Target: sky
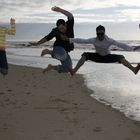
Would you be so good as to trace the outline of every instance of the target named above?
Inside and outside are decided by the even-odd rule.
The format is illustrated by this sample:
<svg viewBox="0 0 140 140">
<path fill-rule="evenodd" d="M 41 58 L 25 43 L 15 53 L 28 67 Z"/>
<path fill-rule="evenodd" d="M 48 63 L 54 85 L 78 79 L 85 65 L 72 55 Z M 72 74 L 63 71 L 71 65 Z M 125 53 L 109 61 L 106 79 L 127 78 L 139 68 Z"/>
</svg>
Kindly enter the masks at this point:
<svg viewBox="0 0 140 140">
<path fill-rule="evenodd" d="M 140 20 L 140 1 L 138 0 L 42 0 L 44 1 L 36 0 L 0 0 L 0 24 L 10 23 L 9 22 L 10 18 L 12 17 L 16 19 L 16 22 L 20 28 L 18 28 L 18 36 L 20 31 L 23 26 L 20 25 L 34 24 L 39 26 L 43 23 L 46 23 L 47 27 L 46 28 L 46 33 L 49 32 L 49 28 L 51 28 L 54 24 L 58 18 L 64 18 L 66 17 L 61 14 L 53 11 L 51 11 L 51 7 L 56 6 L 58 6 L 69 11 L 74 15 L 75 19 L 75 23 L 76 27 L 75 26 L 76 36 L 79 36 L 78 37 L 82 34 L 81 38 L 82 37 L 90 37 L 95 35 L 95 30 L 97 25 L 101 24 L 105 26 L 107 28 L 107 32 L 109 35 L 114 37 L 118 39 L 126 39 L 139 40 L 140 38 L 140 30 L 138 24 L 139 26 Z"/>
</svg>

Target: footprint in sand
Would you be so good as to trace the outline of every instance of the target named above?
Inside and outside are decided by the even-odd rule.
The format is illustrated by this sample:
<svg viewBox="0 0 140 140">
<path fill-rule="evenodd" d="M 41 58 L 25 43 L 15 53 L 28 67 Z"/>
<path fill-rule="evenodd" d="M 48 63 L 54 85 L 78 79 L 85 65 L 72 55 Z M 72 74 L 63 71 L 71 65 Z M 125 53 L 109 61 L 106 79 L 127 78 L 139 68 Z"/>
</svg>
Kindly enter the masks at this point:
<svg viewBox="0 0 140 140">
<path fill-rule="evenodd" d="M 135 125 L 139 127 L 140 127 L 140 126 L 139 122 L 134 122 Z"/>
<path fill-rule="evenodd" d="M 9 89 L 6 91 L 11 92 L 14 90 Z"/>
<path fill-rule="evenodd" d="M 30 92 L 26 92 L 27 95 L 30 95 L 32 93 Z"/>
<path fill-rule="evenodd" d="M 79 120 L 76 118 L 70 118 L 70 117 L 66 115 L 65 118 L 68 122 L 73 123 L 75 125 L 79 124 Z"/>
<path fill-rule="evenodd" d="M 8 124 L 6 123 L 5 122 L 2 126 L 3 131 L 4 130 L 8 130 L 9 128 Z"/>
<path fill-rule="evenodd" d="M 34 76 L 33 79 L 36 79 L 38 77 Z"/>
<path fill-rule="evenodd" d="M 90 113 L 94 114 L 97 112 L 93 111 Z"/>
<path fill-rule="evenodd" d="M 26 84 L 25 83 L 24 87 L 28 87 L 30 85 Z"/>
<path fill-rule="evenodd" d="M 45 136 L 41 138 L 44 140 L 48 140 L 48 136 Z"/>
<path fill-rule="evenodd" d="M 92 130 L 95 132 L 99 132 L 103 131 L 101 127 L 97 127 Z"/>
<path fill-rule="evenodd" d="M 6 102 L 10 102 L 10 98 L 7 97 L 3 100 Z"/>
<path fill-rule="evenodd" d="M 65 131 L 63 130 L 65 129 L 56 129 L 55 132 L 60 132 L 60 133 Z"/>
<path fill-rule="evenodd" d="M 28 102 L 24 101 L 26 102 L 21 103 L 24 105 L 28 105 Z"/>
<path fill-rule="evenodd" d="M 72 84 L 67 86 L 70 88 L 74 87 L 73 86 Z"/>
<path fill-rule="evenodd" d="M 0 95 L 4 95 L 5 93 L 4 92 L 0 92 Z"/>
<path fill-rule="evenodd" d="M 73 114 L 76 114 L 78 112 L 74 111 Z"/>
<path fill-rule="evenodd" d="M 137 135 L 138 137 L 139 133 L 140 132 L 133 131 L 132 130 L 132 134 Z"/>
<path fill-rule="evenodd" d="M 19 82 L 15 85 L 21 85 Z"/>
</svg>

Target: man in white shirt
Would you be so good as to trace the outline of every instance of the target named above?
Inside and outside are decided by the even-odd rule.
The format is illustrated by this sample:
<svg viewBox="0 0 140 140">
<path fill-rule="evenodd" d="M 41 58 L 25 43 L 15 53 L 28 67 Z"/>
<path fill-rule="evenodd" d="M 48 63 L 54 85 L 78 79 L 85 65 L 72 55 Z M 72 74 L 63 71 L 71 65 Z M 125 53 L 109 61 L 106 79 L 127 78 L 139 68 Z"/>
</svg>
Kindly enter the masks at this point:
<svg viewBox="0 0 140 140">
<path fill-rule="evenodd" d="M 95 48 L 96 52 L 95 53 L 87 52 L 83 53 L 81 58 L 78 62 L 75 68 L 70 71 L 71 75 L 74 75 L 78 70 L 85 62 L 85 61 L 90 60 L 99 63 L 112 63 L 117 62 L 121 63 L 125 66 L 129 68 L 134 74 L 137 74 L 140 69 L 140 63 L 135 67 L 130 64 L 125 58 L 123 55 L 111 54 L 110 53 L 110 47 L 111 45 L 115 45 L 125 50 L 129 51 L 133 51 L 139 48 L 140 48 L 140 46 L 136 46 L 132 47 L 123 43 L 122 43 L 110 38 L 106 35 L 105 34 L 105 27 L 101 25 L 99 25 L 96 29 L 96 31 L 97 37 L 93 38 L 86 39 L 76 38 L 72 38 L 68 39 L 67 37 L 62 37 L 63 39 L 71 41 L 69 42 L 72 43 L 78 43 L 93 44 Z"/>
</svg>

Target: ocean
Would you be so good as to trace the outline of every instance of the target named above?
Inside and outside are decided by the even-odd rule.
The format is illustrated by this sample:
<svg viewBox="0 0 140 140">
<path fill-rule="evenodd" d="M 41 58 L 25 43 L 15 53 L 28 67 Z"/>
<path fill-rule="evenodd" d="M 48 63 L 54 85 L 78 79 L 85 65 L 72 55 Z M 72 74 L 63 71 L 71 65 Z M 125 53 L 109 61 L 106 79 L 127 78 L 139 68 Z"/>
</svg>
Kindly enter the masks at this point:
<svg viewBox="0 0 140 140">
<path fill-rule="evenodd" d="M 96 63 L 89 61 L 88 61 L 79 69 L 78 74 L 80 74 L 84 76 L 86 86 L 91 90 L 94 92 L 90 95 L 93 99 L 94 98 L 100 102 L 110 106 L 122 112 L 129 118 L 135 120 L 140 121 L 140 72 L 136 75 L 135 75 L 127 68 L 120 64 L 113 63 L 109 64 L 100 63 Z M 49 64 L 55 64 L 55 65 L 60 63 L 59 61 L 54 59 L 49 56 L 40 57 L 41 51 L 45 48 L 52 48 L 52 43 L 43 45 L 38 48 L 29 47 L 28 42 L 24 41 L 26 42 L 9 42 L 8 45 L 7 50 L 7 54 L 8 62 L 11 64 L 27 66 L 39 68 L 44 68 Z M 94 52 L 93 46 L 91 45 L 76 45 L 75 50 L 70 53 L 73 63 L 74 67 L 80 58 L 82 53 L 85 52 Z M 115 47 L 112 47 L 112 53 L 117 54 L 121 54 L 125 56 L 127 60 L 131 62 L 135 67 L 137 63 L 140 62 L 140 52 L 128 52 L 120 50 Z M 123 41 L 131 45 L 136 45 L 140 44 L 140 41 L 137 41 L 132 40 L 128 41 Z"/>
</svg>

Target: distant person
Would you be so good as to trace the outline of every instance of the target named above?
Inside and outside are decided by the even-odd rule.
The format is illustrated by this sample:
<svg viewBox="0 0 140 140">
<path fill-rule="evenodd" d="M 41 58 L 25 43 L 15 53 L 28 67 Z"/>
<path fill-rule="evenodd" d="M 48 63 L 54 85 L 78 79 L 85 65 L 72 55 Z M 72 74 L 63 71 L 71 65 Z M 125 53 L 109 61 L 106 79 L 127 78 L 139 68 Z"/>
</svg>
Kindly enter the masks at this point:
<svg viewBox="0 0 140 140">
<path fill-rule="evenodd" d="M 136 46 L 132 47 L 123 43 L 117 41 L 108 37 L 105 33 L 105 27 L 101 25 L 99 25 L 96 29 L 96 37 L 87 39 L 73 38 L 68 39 L 66 36 L 61 36 L 63 39 L 64 40 L 70 41 L 70 43 L 78 43 L 93 44 L 95 48 L 96 52 L 95 53 L 89 52 L 85 52 L 83 53 L 81 58 L 78 62 L 74 69 L 71 70 L 71 75 L 74 75 L 78 70 L 85 62 L 85 61 L 90 60 L 99 63 L 111 63 L 118 62 L 129 68 L 134 74 L 137 74 L 140 69 L 140 63 L 135 67 L 134 67 L 127 61 L 123 55 L 111 54 L 110 53 L 110 47 L 111 45 L 115 45 L 123 49 L 128 51 L 132 51 L 140 48 L 140 46 Z"/>
<path fill-rule="evenodd" d="M 6 35 L 15 35 L 16 28 L 15 27 L 15 19 L 10 18 L 12 19 L 10 20 L 11 28 L 1 27 L 0 25 L 0 73 L 3 75 L 7 75 L 8 73 L 8 64 L 6 54 L 6 48 L 5 50 L 6 44 Z"/>
<path fill-rule="evenodd" d="M 31 43 L 31 45 L 39 45 L 48 41 L 54 38 L 55 37 L 56 39 L 53 45 L 53 50 L 45 49 L 42 51 L 41 56 L 43 56 L 47 54 L 49 54 L 54 58 L 61 61 L 61 65 L 55 65 L 49 64 L 48 67 L 43 70 L 43 73 L 50 70 L 55 70 L 59 72 L 60 73 L 65 73 L 69 72 L 70 69 L 72 69 L 72 63 L 70 55 L 68 53 L 74 49 L 74 45 L 69 43 L 68 41 L 65 41 L 61 39 L 61 35 L 65 35 L 72 38 L 74 37 L 74 33 L 73 29 L 74 23 L 74 19 L 73 15 L 69 12 L 59 7 L 55 7 L 57 6 L 53 7 L 52 6 L 52 11 L 59 12 L 67 16 L 68 20 L 66 21 L 62 19 L 57 20 L 56 25 L 56 27 L 52 29 L 52 31 L 46 36 L 36 43 Z"/>
</svg>

